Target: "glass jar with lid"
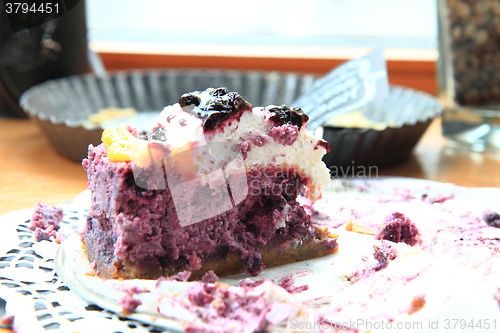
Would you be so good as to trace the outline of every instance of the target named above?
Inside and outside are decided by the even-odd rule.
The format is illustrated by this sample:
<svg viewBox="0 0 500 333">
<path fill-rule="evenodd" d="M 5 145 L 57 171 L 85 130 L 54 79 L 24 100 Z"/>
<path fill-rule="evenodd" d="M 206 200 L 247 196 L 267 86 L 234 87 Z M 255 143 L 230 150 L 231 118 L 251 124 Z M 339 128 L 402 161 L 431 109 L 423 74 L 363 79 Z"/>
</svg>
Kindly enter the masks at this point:
<svg viewBox="0 0 500 333">
<path fill-rule="evenodd" d="M 437 0 L 438 12 L 439 55 L 438 68 L 439 97 L 447 110 L 443 116 L 443 134 L 454 142 L 470 147 L 472 150 L 481 151 L 485 150 L 500 151 L 500 0 Z"/>
</svg>

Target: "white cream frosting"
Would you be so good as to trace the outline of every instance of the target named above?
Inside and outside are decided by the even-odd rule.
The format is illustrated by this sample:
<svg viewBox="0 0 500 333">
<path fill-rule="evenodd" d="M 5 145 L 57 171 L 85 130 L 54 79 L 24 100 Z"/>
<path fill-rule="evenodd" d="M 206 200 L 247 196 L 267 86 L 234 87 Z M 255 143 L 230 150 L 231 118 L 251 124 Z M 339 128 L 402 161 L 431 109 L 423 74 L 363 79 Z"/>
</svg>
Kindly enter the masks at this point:
<svg viewBox="0 0 500 333">
<path fill-rule="evenodd" d="M 285 145 L 276 141 L 268 134 L 275 124 L 268 118 L 272 115 L 268 110 L 258 107 L 243 112 L 239 120 L 227 120 L 225 126 L 207 133 L 203 133 L 202 121 L 190 112 L 195 111 L 192 106 L 183 108 L 178 103 L 165 108 L 161 113 L 159 123 L 166 130 L 167 144 L 173 152 L 202 146 L 212 142 L 226 142 L 237 145 L 247 141 L 250 147 L 244 162 L 247 171 L 254 168 L 270 165 L 289 167 L 296 167 L 301 176 L 310 178 L 308 195 L 312 201 L 321 197 L 321 189 L 327 186 L 330 182 L 329 170 L 321 159 L 326 152 L 325 148 L 318 146 L 318 139 L 303 126 L 300 130 L 296 141 L 291 145 Z M 260 147 L 251 142 L 251 137 L 261 137 L 265 139 L 264 144 Z M 206 166 L 206 159 L 201 156 L 193 156 L 194 163 Z M 212 153 L 222 160 L 226 151 L 215 152 L 212 148 Z M 202 159 L 204 163 L 196 163 Z"/>
</svg>

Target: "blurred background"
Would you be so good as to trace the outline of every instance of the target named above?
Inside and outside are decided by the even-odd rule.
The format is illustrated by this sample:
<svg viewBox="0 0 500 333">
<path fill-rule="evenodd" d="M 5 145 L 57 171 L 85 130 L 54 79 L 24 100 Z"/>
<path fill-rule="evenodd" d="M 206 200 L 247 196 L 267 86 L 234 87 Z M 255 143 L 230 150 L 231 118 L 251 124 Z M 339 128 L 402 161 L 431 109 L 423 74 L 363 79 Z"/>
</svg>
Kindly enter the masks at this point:
<svg viewBox="0 0 500 333">
<path fill-rule="evenodd" d="M 386 47 L 386 58 L 390 61 L 389 66 L 391 82 L 412 87 L 435 94 L 435 63 L 437 56 L 436 0 L 383 0 L 374 2 L 369 0 L 318 0 L 308 1 L 292 0 L 240 2 L 195 0 L 186 2 L 154 0 L 136 1 L 129 0 L 119 1 L 80 0 L 76 7 L 50 24 L 14 33 L 10 31 L 5 15 L 1 18 L 0 80 L 3 84 L 0 114 L 7 115 L 20 114 L 12 105 L 29 86 L 57 77 L 102 70 L 98 55 L 106 70 L 138 68 L 169 68 L 190 67 L 276 70 L 323 74 L 344 61 L 365 55 L 373 47 Z M 89 56 L 83 46 L 86 41 L 92 52 Z M 18 68 L 20 63 L 32 63 L 30 67 Z M 87 60 L 91 66 L 85 67 Z"/>
<path fill-rule="evenodd" d="M 413 87 L 431 93 L 436 94 L 435 63 L 437 59 L 437 11 L 436 0 L 383 0 L 379 1 L 361 0 L 321 0 L 307 1 L 293 0 L 240 2 L 228 1 L 194 1 L 179 3 L 172 1 L 150 0 L 142 2 L 139 8 L 134 1 L 122 1 L 118 7 L 113 1 L 87 0 L 88 39 L 91 49 L 100 54 L 107 69 L 180 67 L 235 68 L 292 71 L 307 73 L 324 74 L 345 60 L 364 56 L 374 47 L 384 47 L 389 66 L 391 82 Z"/>
<path fill-rule="evenodd" d="M 437 47 L 436 0 L 382 0 L 378 1 L 362 0 L 313 0 L 305 2 L 298 0 L 285 0 L 271 1 L 259 0 L 248 2 L 194 0 L 186 2 L 151 0 L 142 1 L 139 7 L 135 1 L 120 1 L 119 5 L 114 1 L 87 0 L 88 31 L 89 41 L 95 45 L 106 43 L 143 43 L 179 45 L 197 44 L 210 46 L 199 53 L 220 53 L 209 45 L 305 46 L 338 47 L 400 47 L 432 49 Z M 169 50 L 167 45 L 163 50 Z"/>
</svg>

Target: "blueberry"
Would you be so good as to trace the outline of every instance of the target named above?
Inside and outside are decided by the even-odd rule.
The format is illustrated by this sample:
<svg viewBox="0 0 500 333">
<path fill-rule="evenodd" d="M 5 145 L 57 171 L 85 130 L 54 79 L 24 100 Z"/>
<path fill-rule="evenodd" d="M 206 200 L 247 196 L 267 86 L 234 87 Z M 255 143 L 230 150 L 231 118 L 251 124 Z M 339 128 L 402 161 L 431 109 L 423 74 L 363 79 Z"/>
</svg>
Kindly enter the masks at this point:
<svg viewBox="0 0 500 333">
<path fill-rule="evenodd" d="M 220 88 L 209 88 L 202 92 L 198 91 L 183 94 L 179 100 L 179 104 L 183 107 L 191 105 L 198 106 L 192 112 L 199 118 L 203 120 L 203 127 L 206 131 L 215 129 L 217 127 L 225 120 L 240 111 L 252 108 L 252 105 L 246 101 L 236 92 L 229 92 L 226 88 L 222 87 Z M 201 105 L 202 97 L 206 100 L 205 104 Z"/>
<path fill-rule="evenodd" d="M 272 115 L 270 118 L 277 126 L 287 125 L 285 124 L 296 125 L 300 129 L 304 123 L 308 121 L 309 117 L 298 107 L 290 108 L 284 105 L 280 106 L 268 106 L 266 109 L 272 113 Z"/>
</svg>

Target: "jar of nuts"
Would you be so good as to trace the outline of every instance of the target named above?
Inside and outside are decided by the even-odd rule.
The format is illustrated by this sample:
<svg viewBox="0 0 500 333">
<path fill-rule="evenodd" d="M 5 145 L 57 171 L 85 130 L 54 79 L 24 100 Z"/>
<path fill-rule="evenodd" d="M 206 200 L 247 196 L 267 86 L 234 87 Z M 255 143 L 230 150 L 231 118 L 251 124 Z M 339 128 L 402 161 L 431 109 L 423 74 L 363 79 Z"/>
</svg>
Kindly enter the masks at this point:
<svg viewBox="0 0 500 333">
<path fill-rule="evenodd" d="M 475 150 L 500 150 L 500 0 L 437 0 L 438 8 L 439 52 L 438 70 L 439 96 L 446 109 L 443 119 L 443 134 L 457 142 L 468 145 Z"/>
</svg>

